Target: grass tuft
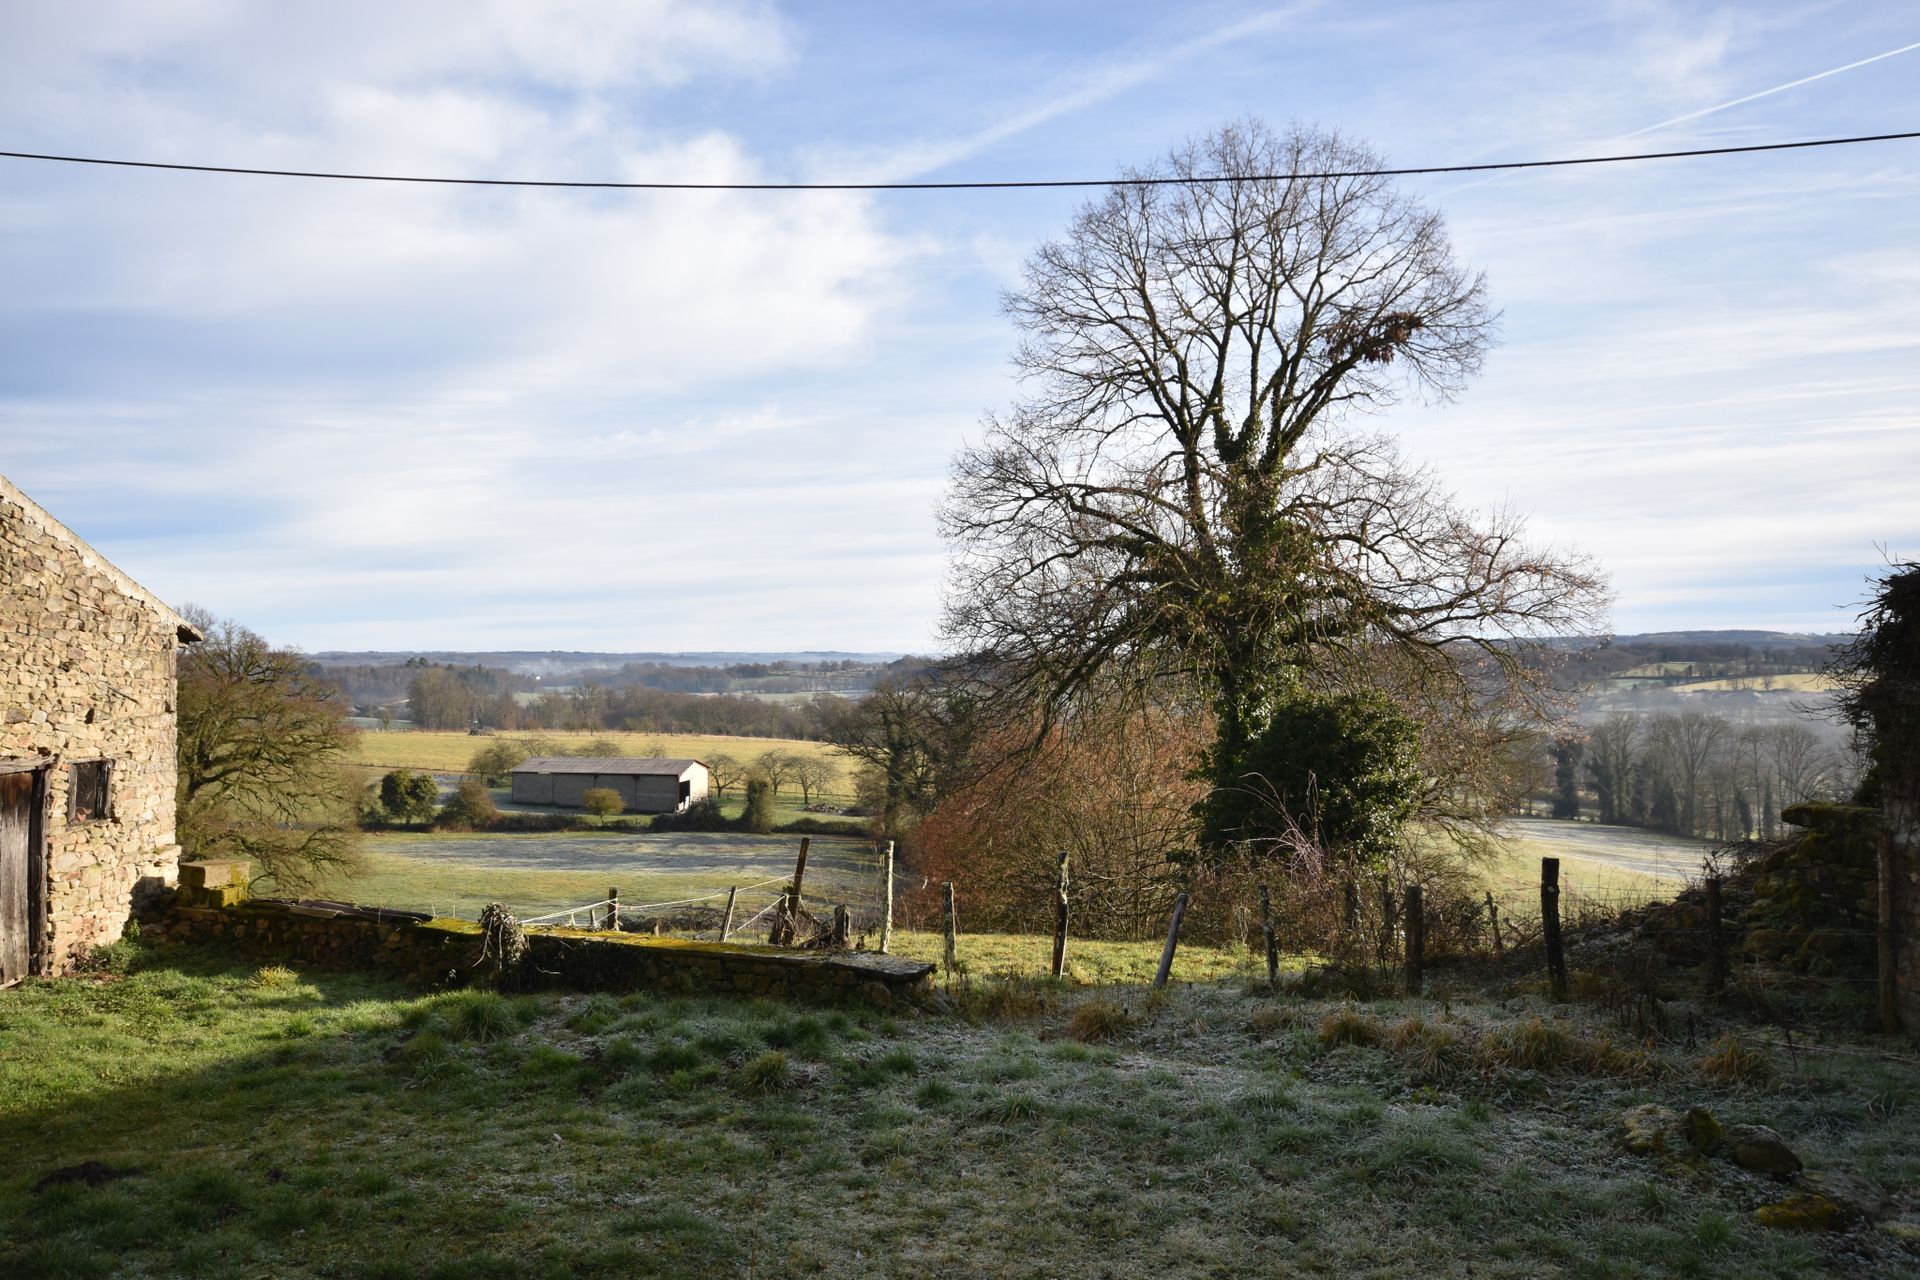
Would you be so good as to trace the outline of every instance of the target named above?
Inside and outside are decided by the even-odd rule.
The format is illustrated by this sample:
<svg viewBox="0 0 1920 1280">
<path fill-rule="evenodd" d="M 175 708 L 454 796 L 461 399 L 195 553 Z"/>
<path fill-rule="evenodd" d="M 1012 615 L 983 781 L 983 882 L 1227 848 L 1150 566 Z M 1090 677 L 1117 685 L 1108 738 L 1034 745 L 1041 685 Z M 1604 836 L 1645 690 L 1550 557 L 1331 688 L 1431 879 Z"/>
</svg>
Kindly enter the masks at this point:
<svg viewBox="0 0 1920 1280">
<path fill-rule="evenodd" d="M 1067 1033 L 1076 1040 L 1086 1043 L 1098 1043 L 1116 1040 L 1127 1034 L 1135 1024 L 1135 1017 L 1125 1006 L 1104 996 L 1097 996 L 1078 1005 L 1071 1014 L 1067 1026 Z"/>
<path fill-rule="evenodd" d="M 1727 1085 L 1765 1084 L 1773 1079 L 1775 1071 L 1772 1059 L 1765 1049 L 1750 1045 L 1735 1033 L 1728 1033 L 1719 1037 L 1702 1058 L 1698 1067 L 1700 1074 L 1714 1082 Z"/>
<path fill-rule="evenodd" d="M 758 1095 L 769 1095 L 783 1092 L 794 1086 L 796 1075 L 785 1052 L 777 1049 L 771 1049 L 761 1053 L 738 1068 L 734 1074 L 734 1085 L 742 1092 Z"/>
</svg>

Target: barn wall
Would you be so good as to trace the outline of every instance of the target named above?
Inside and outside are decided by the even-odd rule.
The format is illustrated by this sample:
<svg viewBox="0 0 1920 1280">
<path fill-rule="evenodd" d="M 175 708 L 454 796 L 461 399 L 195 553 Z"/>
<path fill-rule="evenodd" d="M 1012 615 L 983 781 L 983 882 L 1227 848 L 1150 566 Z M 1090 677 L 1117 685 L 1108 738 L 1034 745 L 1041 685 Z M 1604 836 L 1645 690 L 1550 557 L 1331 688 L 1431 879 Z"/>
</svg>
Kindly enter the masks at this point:
<svg viewBox="0 0 1920 1280">
<path fill-rule="evenodd" d="M 531 773 L 513 773 L 512 778 L 511 799 L 517 803 L 553 804 L 553 788 L 551 776 Z"/>
<path fill-rule="evenodd" d="M 0 486 L 0 761 L 39 761 L 49 766 L 43 824 L 47 854 L 46 921 L 40 948 L 50 972 L 64 972 L 90 948 L 119 939 L 137 894 L 172 883 L 179 853 L 175 837 L 177 620 L 138 594 L 131 582 L 6 485 Z M 69 764 L 112 760 L 111 818 L 80 823 L 69 821 Z"/>
</svg>

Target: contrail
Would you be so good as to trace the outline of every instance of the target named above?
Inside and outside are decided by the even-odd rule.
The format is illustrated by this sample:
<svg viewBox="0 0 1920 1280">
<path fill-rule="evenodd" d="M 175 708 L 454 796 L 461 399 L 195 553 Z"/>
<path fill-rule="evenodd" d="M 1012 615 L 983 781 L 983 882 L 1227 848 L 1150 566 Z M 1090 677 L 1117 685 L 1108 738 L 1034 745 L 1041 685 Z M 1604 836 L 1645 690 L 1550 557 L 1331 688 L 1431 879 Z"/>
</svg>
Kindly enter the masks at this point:
<svg viewBox="0 0 1920 1280">
<path fill-rule="evenodd" d="M 1709 115 L 1908 52 L 1920 48 L 1920 41 L 1894 49 L 1705 108 L 1677 116 L 1617 137 L 1608 141 L 1622 141 Z"/>
</svg>

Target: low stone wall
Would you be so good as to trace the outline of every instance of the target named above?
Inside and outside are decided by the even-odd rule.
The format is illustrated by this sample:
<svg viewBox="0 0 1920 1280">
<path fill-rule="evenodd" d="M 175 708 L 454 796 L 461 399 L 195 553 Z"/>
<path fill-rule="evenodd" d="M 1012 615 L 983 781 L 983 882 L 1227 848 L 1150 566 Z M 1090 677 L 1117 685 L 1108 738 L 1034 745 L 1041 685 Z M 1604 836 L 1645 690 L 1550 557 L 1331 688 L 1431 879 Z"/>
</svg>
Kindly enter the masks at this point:
<svg viewBox="0 0 1920 1280">
<path fill-rule="evenodd" d="M 1826 803 L 1792 805 L 1782 812 L 1783 821 L 1802 830 L 1754 862 L 1740 878 L 1754 895 L 1744 911 L 1745 950 L 1759 957 L 1807 967 L 1824 960 L 1848 969 L 1871 969 L 1875 962 L 1878 913 L 1878 843 L 1881 817 L 1876 809 Z"/>
<path fill-rule="evenodd" d="M 530 949 L 513 982 L 518 989 L 626 990 L 651 989 L 688 994 L 731 994 L 829 1001 L 860 1000 L 881 1007 L 920 996 L 931 989 L 932 964 L 866 952 L 820 952 L 701 942 L 628 933 L 536 928 L 526 933 Z M 164 940 L 225 945 L 254 958 L 386 971 L 434 986 L 461 986 L 479 975 L 480 928 L 472 922 L 327 903 L 250 899 L 226 905 L 198 905 L 224 897 L 225 886 L 182 888 L 180 902 L 145 931 Z"/>
</svg>

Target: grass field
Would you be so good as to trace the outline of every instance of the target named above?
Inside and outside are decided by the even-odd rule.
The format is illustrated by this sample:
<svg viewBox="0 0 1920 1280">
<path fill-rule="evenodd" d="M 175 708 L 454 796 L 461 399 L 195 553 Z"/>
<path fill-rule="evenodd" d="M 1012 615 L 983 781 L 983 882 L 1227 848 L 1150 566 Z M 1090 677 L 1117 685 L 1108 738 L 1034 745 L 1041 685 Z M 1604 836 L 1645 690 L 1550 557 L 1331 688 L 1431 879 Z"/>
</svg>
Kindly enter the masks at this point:
<svg viewBox="0 0 1920 1280">
<path fill-rule="evenodd" d="M 312 895 L 473 919 L 488 902 L 502 901 L 524 918 L 606 898 L 609 888 L 617 887 L 624 902 L 635 905 L 723 893 L 731 886 L 744 890 L 768 880 L 791 878 L 800 837 L 730 833 L 650 834 L 616 833 L 383 835 L 369 838 L 363 872 L 329 879 Z M 812 836 L 806 885 L 824 901 L 868 903 L 878 893 L 878 863 L 869 842 L 846 837 Z M 773 894 L 775 886 L 753 888 L 753 910 Z"/>
<path fill-rule="evenodd" d="M 1671 898 L 1689 878 L 1698 877 L 1703 857 L 1714 847 L 1709 843 L 1633 828 L 1545 819 L 1513 819 L 1508 822 L 1498 858 L 1486 871 L 1496 897 L 1537 904 L 1542 856 L 1561 858 L 1563 890 L 1615 903 Z"/>
<path fill-rule="evenodd" d="M 624 755 L 704 758 L 717 752 L 726 754 L 745 764 L 769 749 L 830 761 L 841 772 L 835 794 L 850 794 L 849 760 L 830 744 L 800 740 L 679 734 L 586 733 L 500 731 L 482 737 L 456 731 L 362 731 L 350 761 L 372 770 L 384 771 L 399 768 L 445 772 L 463 772 L 474 754 L 493 740 L 540 737 L 572 744 L 601 739 L 616 742 Z"/>
<path fill-rule="evenodd" d="M 1673 686 L 1675 692 L 1719 692 L 1742 691 L 1768 692 L 1819 693 L 1830 692 L 1838 687 L 1832 679 L 1824 674 L 1803 672 L 1764 676 L 1728 677 Z"/>
<path fill-rule="evenodd" d="M 1920 1260 L 1897 1234 L 1920 1218 L 1920 1115 L 1915 1068 L 1848 1041 L 1791 1060 L 1752 1029 L 1741 1033 L 1764 1067 L 1733 1083 L 1703 1073 L 1710 1042 L 1727 1027 L 1712 1013 L 1699 1046 L 1623 1042 L 1601 1015 L 1521 996 L 1353 1007 L 1259 994 L 1243 981 L 1064 993 L 1044 983 L 959 991 L 959 1015 L 896 1015 L 657 996 L 425 996 L 363 975 L 251 967 L 208 952 L 142 954 L 124 946 L 111 958 L 131 972 L 28 985 L 0 996 L 0 1273 L 12 1277 L 339 1277 L 345 1280 L 532 1280 L 550 1277 L 1212 1277 L 1254 1275 L 1533 1278 L 1907 1276 Z M 1623 1111 L 1650 1102 L 1774 1126 L 1818 1175 L 1837 1171 L 1904 1221 L 1823 1234 L 1765 1230 L 1752 1213 L 1789 1189 L 1721 1160 L 1694 1163 L 1628 1155 L 1615 1138 Z M 91 1160 L 100 1185 L 40 1181 Z"/>
</svg>

